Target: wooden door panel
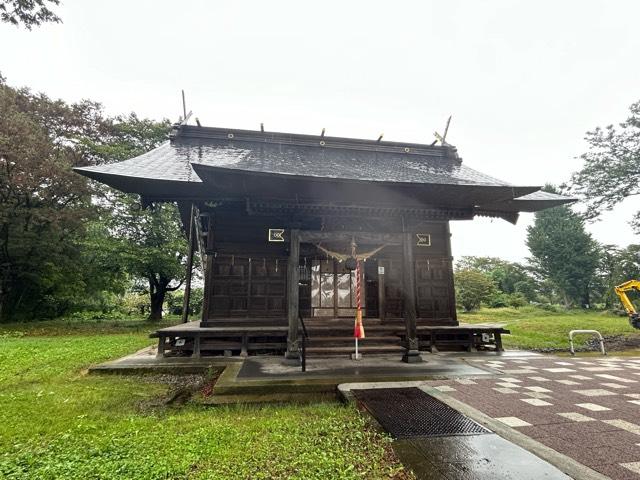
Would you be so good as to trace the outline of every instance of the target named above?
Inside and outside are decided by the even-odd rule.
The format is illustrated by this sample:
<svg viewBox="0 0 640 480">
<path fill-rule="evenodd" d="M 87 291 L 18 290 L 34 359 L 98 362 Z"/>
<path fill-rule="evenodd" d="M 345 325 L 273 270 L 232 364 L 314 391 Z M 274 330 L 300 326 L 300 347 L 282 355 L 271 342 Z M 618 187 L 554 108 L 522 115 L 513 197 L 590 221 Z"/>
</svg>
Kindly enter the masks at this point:
<svg viewBox="0 0 640 480">
<path fill-rule="evenodd" d="M 430 319 L 447 318 L 451 317 L 452 280 L 450 276 L 450 263 L 442 259 L 434 259 L 422 258 L 416 260 L 416 282 L 418 317 Z"/>
<path fill-rule="evenodd" d="M 252 259 L 234 256 L 221 256 L 214 259 L 209 280 L 211 284 L 210 293 L 211 297 L 209 317 L 248 317 L 283 316 L 286 312 L 284 306 L 286 302 L 286 260 L 276 258 Z"/>
<path fill-rule="evenodd" d="M 403 314 L 402 274 L 401 259 L 394 260 L 390 259 L 380 259 L 378 264 L 384 268 L 383 290 L 381 289 L 384 296 L 384 318 L 402 318 Z"/>
</svg>

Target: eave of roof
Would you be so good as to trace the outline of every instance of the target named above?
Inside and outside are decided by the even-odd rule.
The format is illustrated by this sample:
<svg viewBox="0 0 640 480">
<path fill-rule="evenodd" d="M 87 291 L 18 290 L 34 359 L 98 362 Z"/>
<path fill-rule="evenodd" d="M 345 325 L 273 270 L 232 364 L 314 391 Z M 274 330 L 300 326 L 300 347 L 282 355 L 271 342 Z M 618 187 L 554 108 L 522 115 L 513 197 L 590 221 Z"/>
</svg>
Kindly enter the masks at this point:
<svg viewBox="0 0 640 480">
<path fill-rule="evenodd" d="M 512 199 L 494 203 L 483 204 L 480 208 L 488 211 L 497 210 L 505 212 L 535 212 L 546 209 L 564 205 L 576 202 L 577 198 L 567 197 L 562 195 L 541 191 L 540 190 Z"/>
</svg>

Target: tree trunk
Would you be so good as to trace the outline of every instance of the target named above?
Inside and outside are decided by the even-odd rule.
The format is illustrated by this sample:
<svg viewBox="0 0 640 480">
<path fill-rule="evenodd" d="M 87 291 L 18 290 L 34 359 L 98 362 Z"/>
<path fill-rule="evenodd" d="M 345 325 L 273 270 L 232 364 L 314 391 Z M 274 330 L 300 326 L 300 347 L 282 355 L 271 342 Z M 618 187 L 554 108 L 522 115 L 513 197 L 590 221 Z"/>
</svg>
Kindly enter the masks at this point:
<svg viewBox="0 0 640 480">
<path fill-rule="evenodd" d="M 162 320 L 162 311 L 166 291 L 162 288 L 157 288 L 156 291 L 150 294 L 150 309 L 149 320 L 158 321 Z"/>
<path fill-rule="evenodd" d="M 176 286 L 170 287 L 171 278 L 168 278 L 160 274 L 158 279 L 153 275 L 148 277 L 150 297 L 150 311 L 149 320 L 158 321 L 162 319 L 162 310 L 166 294 L 176 290 L 182 285 L 182 281 Z"/>
<path fill-rule="evenodd" d="M 567 309 L 571 308 L 572 304 L 572 302 L 569 297 L 567 293 L 564 291 L 562 291 L 562 293 L 564 304 L 565 309 Z"/>
<path fill-rule="evenodd" d="M 583 308 L 589 308 L 591 307 L 590 296 L 590 292 L 588 287 L 587 287 L 584 294 L 583 303 Z"/>
<path fill-rule="evenodd" d="M 160 321 L 162 318 L 162 310 L 166 292 L 166 284 L 162 281 L 162 277 L 159 282 L 154 275 L 148 276 L 150 297 L 150 313 L 148 319 L 152 321 Z"/>
</svg>

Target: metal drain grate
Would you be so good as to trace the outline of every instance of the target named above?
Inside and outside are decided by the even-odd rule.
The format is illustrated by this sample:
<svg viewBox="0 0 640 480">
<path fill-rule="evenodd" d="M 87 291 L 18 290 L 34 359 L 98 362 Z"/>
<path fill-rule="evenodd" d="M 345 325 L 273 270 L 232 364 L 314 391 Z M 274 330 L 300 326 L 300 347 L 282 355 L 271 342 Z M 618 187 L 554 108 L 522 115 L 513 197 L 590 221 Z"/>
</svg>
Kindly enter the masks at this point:
<svg viewBox="0 0 640 480">
<path fill-rule="evenodd" d="M 372 414 L 384 429 L 395 438 L 426 437 L 484 434 L 492 432 L 435 398 L 416 388 L 390 388 L 380 389 L 352 390 L 355 396 L 368 411 Z"/>
</svg>

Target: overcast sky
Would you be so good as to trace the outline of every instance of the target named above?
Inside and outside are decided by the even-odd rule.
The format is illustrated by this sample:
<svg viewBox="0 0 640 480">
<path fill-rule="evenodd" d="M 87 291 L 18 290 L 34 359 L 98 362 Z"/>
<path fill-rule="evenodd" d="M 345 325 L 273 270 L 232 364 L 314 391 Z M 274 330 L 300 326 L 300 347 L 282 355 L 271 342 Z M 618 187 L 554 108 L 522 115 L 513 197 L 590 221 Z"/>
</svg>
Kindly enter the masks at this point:
<svg viewBox="0 0 640 480">
<path fill-rule="evenodd" d="M 383 132 L 385 140 L 431 143 L 434 129 L 441 131 L 448 116 L 453 115 L 448 141 L 456 145 L 466 165 L 515 184 L 532 185 L 564 182 L 581 164 L 578 156 L 585 151 L 584 132 L 595 127 L 625 120 L 629 105 L 640 98 L 640 1 L 435 1 L 397 2 L 209 1 L 64 0 L 56 10 L 65 23 L 26 30 L 0 23 L 0 70 L 12 86 L 27 86 L 73 103 L 85 97 L 102 102 L 110 115 L 133 111 L 144 117 L 176 119 L 181 112 L 180 89 L 186 89 L 188 107 L 207 126 L 257 129 L 263 121 L 267 130 L 317 134 L 325 127 L 328 135 L 376 138 Z M 480 219 L 452 224 L 454 255 L 491 255 L 520 261 L 528 255 L 524 236 L 533 216 L 524 213 L 516 227 L 501 220 Z M 638 203 L 620 207 L 589 229 L 600 242 L 625 245 L 637 241 L 627 222 Z"/>
</svg>

